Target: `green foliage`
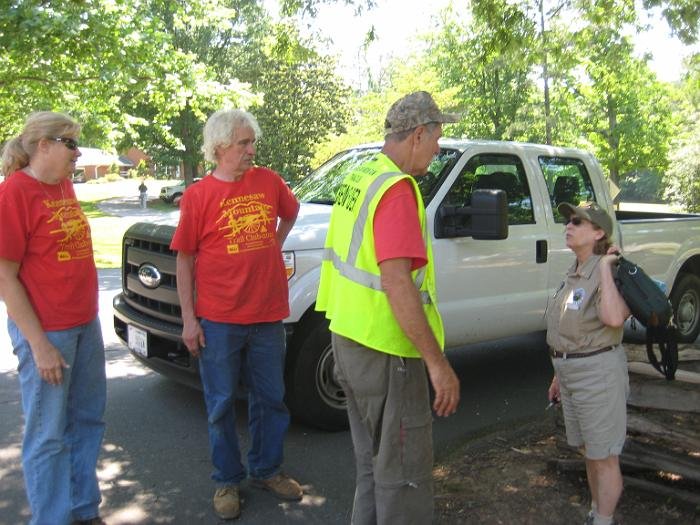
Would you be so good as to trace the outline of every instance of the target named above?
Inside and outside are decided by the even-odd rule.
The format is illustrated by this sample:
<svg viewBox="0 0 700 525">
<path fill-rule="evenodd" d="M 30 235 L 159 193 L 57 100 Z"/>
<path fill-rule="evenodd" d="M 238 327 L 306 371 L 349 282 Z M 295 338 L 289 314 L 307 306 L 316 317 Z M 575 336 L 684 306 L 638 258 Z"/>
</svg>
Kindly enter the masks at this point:
<svg viewBox="0 0 700 525">
<path fill-rule="evenodd" d="M 644 0 L 642 5 L 646 8 L 660 7 L 664 16 L 675 34 L 686 44 L 697 42 L 700 35 L 700 3 L 696 0 Z"/>
<path fill-rule="evenodd" d="M 631 40 L 622 34 L 623 24 L 634 19 L 634 13 L 625 4 L 619 5 L 595 4 L 582 12 L 589 23 L 574 35 L 587 79 L 579 84 L 576 100 L 582 111 L 579 126 L 593 146 L 600 161 L 607 169 L 612 180 L 617 184 L 627 173 L 634 173 L 640 170 L 665 171 L 670 141 L 676 125 L 673 113 L 671 92 L 667 86 L 656 80 L 654 74 L 647 65 L 648 58 L 636 58 Z"/>
<path fill-rule="evenodd" d="M 641 171 L 643 172 L 629 174 L 621 181 L 620 188 L 620 193 L 618 199 L 623 202 L 640 202 L 653 203 L 662 202 L 663 184 L 661 174 L 649 171 Z"/>
<path fill-rule="evenodd" d="M 250 110 L 257 118 L 263 133 L 258 146 L 256 162 L 276 170 L 291 182 L 298 182 L 311 171 L 316 144 L 331 134 L 342 133 L 349 118 L 349 90 L 335 74 L 333 61 L 317 53 L 309 42 L 302 39 L 294 27 L 283 23 L 270 28 L 274 45 L 247 54 L 250 60 L 246 61 L 241 69 L 241 78 L 249 82 L 254 90 L 265 94 L 264 99 L 251 105 Z"/>
<path fill-rule="evenodd" d="M 254 20 L 264 14 L 256 2 L 245 0 L 203 0 L 185 3 L 162 1 L 144 5 L 144 15 L 159 22 L 158 30 L 171 47 L 172 58 L 166 64 L 171 65 L 164 74 L 166 85 L 150 90 L 140 91 L 126 101 L 125 110 L 130 117 L 125 128 L 125 136 L 120 146 L 136 145 L 147 152 L 158 165 L 183 165 L 185 180 L 191 180 L 202 161 L 201 149 L 203 124 L 211 113 L 224 107 L 247 106 L 259 96 L 252 93 L 248 85 L 240 81 L 230 65 L 236 50 L 236 42 L 250 39 L 248 26 L 255 27 Z"/>
<path fill-rule="evenodd" d="M 384 119 L 391 104 L 404 95 L 419 90 L 425 90 L 431 93 L 439 106 L 448 111 L 457 111 L 456 94 L 459 88 L 451 87 L 442 89 L 440 79 L 440 73 L 427 61 L 416 56 L 393 61 L 385 72 L 382 84 L 365 93 L 354 93 L 347 104 L 353 111 L 345 133 L 331 136 L 328 140 L 317 147 L 312 165 L 317 166 L 341 150 L 363 143 L 382 141 L 384 137 Z M 443 130 L 444 135 L 455 136 L 458 132 L 453 124 L 446 124 Z"/>
<path fill-rule="evenodd" d="M 128 170 L 128 177 L 134 179 L 143 179 L 151 175 L 151 171 L 149 167 L 145 161 L 142 158 L 138 163 L 136 167 Z"/>
<path fill-rule="evenodd" d="M 647 58 L 636 58 L 629 38 L 624 36 L 625 30 L 637 22 L 634 3 L 622 1 L 589 2 L 585 1 L 537 3 L 536 12 L 530 2 L 511 0 L 481 0 L 473 2 L 472 21 L 463 25 L 451 10 L 444 12 L 442 28 L 433 36 L 428 61 L 440 72 L 442 85 L 459 86 L 459 105 L 466 115 L 457 128 L 462 135 L 478 138 L 508 139 L 543 142 L 549 138 L 544 125 L 548 121 L 553 144 L 572 145 L 593 149 L 614 181 L 641 171 L 663 172 L 667 165 L 668 148 L 679 123 L 673 114 L 674 98 L 671 88 L 657 80 L 647 65 Z M 547 94 L 533 80 L 539 76 L 547 79 Z M 574 26 L 569 22 L 573 19 L 580 21 Z"/>
<path fill-rule="evenodd" d="M 533 52 L 535 31 L 534 24 L 516 4 L 507 0 L 482 0 L 474 3 L 472 22 L 465 26 L 450 8 L 443 15 L 443 25 L 431 42 L 429 62 L 440 75 L 440 84 L 442 88 L 457 86 L 459 90 L 455 97 L 465 118 L 453 128 L 456 133 L 472 137 L 508 140 L 531 136 L 528 127 L 530 109 L 528 103 L 534 90 L 531 74 L 535 57 Z"/>
<path fill-rule="evenodd" d="M 307 172 L 313 144 L 331 132 L 340 132 L 346 116 L 343 87 L 334 74 L 332 62 L 319 56 L 292 28 L 276 27 L 269 20 L 262 4 L 254 0 L 190 0 L 186 2 L 166 0 L 82 0 L 71 2 L 44 0 L 11 1 L 8 7 L 0 10 L 0 114 L 0 142 L 17 133 L 27 115 L 34 110 L 48 109 L 68 112 L 83 125 L 82 142 L 94 146 L 126 148 L 134 145 L 147 152 L 158 166 L 183 165 L 185 178 L 190 181 L 202 162 L 201 145 L 203 124 L 211 113 L 225 107 L 255 107 L 271 148 L 261 147 L 262 158 L 295 178 Z M 317 4 L 333 0 L 283 1 L 283 8 L 289 12 L 299 9 L 311 14 Z M 344 0 L 346 4 L 371 5 L 369 1 Z"/>
<path fill-rule="evenodd" d="M 347 115 L 345 100 L 347 92 L 333 71 L 334 63 L 314 51 L 312 42 L 303 41 L 297 30 L 290 24 L 273 24 L 257 1 L 240 0 L 216 3 L 228 6 L 224 16 L 198 16 L 197 23 L 173 24 L 171 37 L 180 51 L 198 60 L 206 76 L 187 88 L 184 104 L 166 114 L 150 101 L 137 101 L 133 113 L 143 115 L 143 122 L 135 122 L 133 138 L 139 143 L 139 137 L 156 163 L 173 165 L 183 162 L 185 180 L 189 181 L 202 161 L 202 128 L 208 116 L 216 110 L 226 107 L 245 107 L 255 115 L 263 131 L 256 161 L 280 172 L 292 181 L 305 176 L 310 169 L 313 146 L 331 132 L 340 132 Z M 176 14 L 166 10 L 159 16 L 176 21 Z M 154 127 L 153 121 L 162 123 Z"/>
<path fill-rule="evenodd" d="M 120 172 L 120 168 L 116 163 L 112 163 L 109 167 L 107 171 L 107 175 L 115 175 L 119 176 Z M 117 180 L 119 179 L 114 179 Z"/>
<path fill-rule="evenodd" d="M 316 16 L 318 7 L 323 4 L 333 3 L 333 0 L 279 0 L 281 13 L 290 16 L 298 13 Z M 355 6 L 356 13 L 358 14 L 375 5 L 375 0 L 341 0 L 346 5 Z"/>
<path fill-rule="evenodd" d="M 667 186 L 665 196 L 672 201 L 682 205 L 689 211 L 700 212 L 700 120 L 696 120 L 693 132 L 687 140 L 673 153 L 666 180 Z"/>
<path fill-rule="evenodd" d="M 696 53 L 687 59 L 687 70 L 683 80 L 683 91 L 694 111 L 700 113 L 700 53 Z"/>
<path fill-rule="evenodd" d="M 0 68 L 0 140 L 16 133 L 29 112 L 42 109 L 69 111 L 84 126 L 83 141 L 94 146 L 110 146 L 122 136 L 122 129 L 130 117 L 123 111 L 124 102 L 138 96 L 160 93 L 163 100 L 161 110 L 166 108 L 172 86 L 176 80 L 188 75 L 192 69 L 185 57 L 176 52 L 163 29 L 163 22 L 145 11 L 143 2 L 132 0 L 85 0 L 70 2 L 26 0 L 12 2 L 0 11 L 0 61 L 5 67 Z"/>
<path fill-rule="evenodd" d="M 637 26 L 642 10 L 658 7 L 684 42 L 697 41 L 700 4 L 695 0 L 601 0 L 471 0 L 471 13 L 453 7 L 444 12 L 434 33 L 425 39 L 430 48 L 425 55 L 391 63 L 378 77 L 370 80 L 368 92 L 350 93 L 333 71 L 335 65 L 318 50 L 319 37 L 305 38 L 297 27 L 322 4 L 337 2 L 353 5 L 358 12 L 372 7 L 374 0 L 279 0 L 283 23 L 272 23 L 262 3 L 255 0 L 74 0 L 9 0 L 0 11 L 0 142 L 17 133 L 28 112 L 44 109 L 67 111 L 83 124 L 82 143 L 110 149 L 135 145 L 148 152 L 157 167 L 182 166 L 189 181 L 201 164 L 201 129 L 208 115 L 223 107 L 246 107 L 257 116 L 263 130 L 257 161 L 281 172 L 292 182 L 302 178 L 312 166 L 351 144 L 382 139 L 383 119 L 392 101 L 416 89 L 431 90 L 441 107 L 464 114 L 461 123 L 445 127 L 444 135 L 543 142 L 547 137 L 545 122 L 550 124 L 552 143 L 592 148 L 613 179 L 648 196 L 654 192 L 644 173 L 665 173 L 673 137 L 680 140 L 674 160 L 697 134 L 695 124 L 700 107 L 700 60 L 697 55 L 688 62 L 688 75 L 677 89 L 658 81 L 647 65 L 647 59 L 635 57 L 627 34 Z M 665 178 L 666 182 L 688 175 L 675 160 Z M 542 79 L 549 87 L 546 103 Z"/>
</svg>

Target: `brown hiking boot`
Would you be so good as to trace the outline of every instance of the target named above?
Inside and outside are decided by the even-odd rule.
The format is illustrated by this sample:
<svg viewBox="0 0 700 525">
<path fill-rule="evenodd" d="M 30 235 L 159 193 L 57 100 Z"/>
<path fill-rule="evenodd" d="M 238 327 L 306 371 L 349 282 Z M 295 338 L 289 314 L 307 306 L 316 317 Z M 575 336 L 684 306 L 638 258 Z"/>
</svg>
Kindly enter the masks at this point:
<svg viewBox="0 0 700 525">
<path fill-rule="evenodd" d="M 300 500 L 303 496 L 303 491 L 299 483 L 292 478 L 281 473 L 279 473 L 267 479 L 251 479 L 251 483 L 253 486 L 267 490 L 271 492 L 280 499 L 295 501 L 293 500 Z"/>
<path fill-rule="evenodd" d="M 231 486 L 217 489 L 213 498 L 213 503 L 216 514 L 222 519 L 228 520 L 238 518 L 240 515 L 240 503 L 238 487 Z"/>
</svg>

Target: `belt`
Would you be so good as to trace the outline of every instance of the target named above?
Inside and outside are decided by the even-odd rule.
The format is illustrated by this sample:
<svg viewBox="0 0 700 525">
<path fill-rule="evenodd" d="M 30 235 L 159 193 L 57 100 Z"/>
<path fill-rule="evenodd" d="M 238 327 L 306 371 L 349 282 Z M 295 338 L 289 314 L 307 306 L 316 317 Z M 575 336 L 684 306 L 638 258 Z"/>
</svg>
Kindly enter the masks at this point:
<svg viewBox="0 0 700 525">
<path fill-rule="evenodd" d="M 587 357 L 606 352 L 614 349 L 617 347 L 614 345 L 612 346 L 608 346 L 594 351 L 583 353 L 565 353 L 559 352 L 555 350 L 550 347 L 549 350 L 550 356 L 554 358 L 570 359 Z"/>
</svg>

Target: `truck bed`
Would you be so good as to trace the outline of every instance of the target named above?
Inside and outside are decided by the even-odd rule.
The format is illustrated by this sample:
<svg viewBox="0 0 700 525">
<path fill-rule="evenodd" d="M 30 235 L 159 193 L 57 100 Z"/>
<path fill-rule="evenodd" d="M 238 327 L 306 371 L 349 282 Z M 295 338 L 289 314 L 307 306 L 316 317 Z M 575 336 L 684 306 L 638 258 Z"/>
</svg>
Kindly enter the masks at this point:
<svg viewBox="0 0 700 525">
<path fill-rule="evenodd" d="M 623 251 L 626 257 L 638 264 L 650 275 L 665 282 L 670 289 L 674 282 L 678 268 L 674 263 L 683 262 L 676 260 L 678 253 L 686 252 L 689 247 L 687 245 L 690 240 L 700 238 L 700 214 L 687 214 L 648 210 L 617 210 L 616 215 L 621 231 Z M 619 245 L 619 239 L 613 240 Z"/>
</svg>

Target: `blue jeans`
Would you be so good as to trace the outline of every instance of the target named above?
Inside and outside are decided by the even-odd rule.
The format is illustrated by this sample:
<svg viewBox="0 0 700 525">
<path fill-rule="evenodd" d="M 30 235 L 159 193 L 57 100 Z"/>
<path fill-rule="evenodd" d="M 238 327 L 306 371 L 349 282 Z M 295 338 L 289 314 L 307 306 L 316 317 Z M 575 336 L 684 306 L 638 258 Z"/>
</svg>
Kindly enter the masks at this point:
<svg viewBox="0 0 700 525">
<path fill-rule="evenodd" d="M 31 524 L 65 525 L 74 520 L 85 520 L 98 516 L 98 509 L 101 499 L 96 472 L 96 466 L 104 432 L 103 417 L 106 399 L 105 355 L 99 319 L 95 318 L 91 323 L 64 330 L 46 332 L 48 339 L 61 353 L 69 368 L 63 369 L 63 382 L 59 385 L 50 385 L 42 380 L 36 368 L 29 344 L 12 320 L 8 320 L 8 330 L 17 358 L 25 425 L 22 451 L 22 461 L 28 500 L 32 513 Z"/>
<path fill-rule="evenodd" d="M 248 414 L 251 445 L 248 454 L 248 468 L 251 478 L 265 479 L 277 474 L 283 461 L 283 443 L 290 420 L 288 411 L 284 403 L 284 378 L 285 332 L 282 322 L 260 323 L 245 325 L 213 322 L 202 318 L 201 323 L 206 343 L 200 354 L 200 370 L 208 416 L 208 426 L 211 457 L 214 468 L 212 478 L 218 487 L 237 485 L 246 478 L 246 471 L 242 463 L 236 427 L 235 403 L 239 381 L 243 380 L 248 388 Z"/>
</svg>

